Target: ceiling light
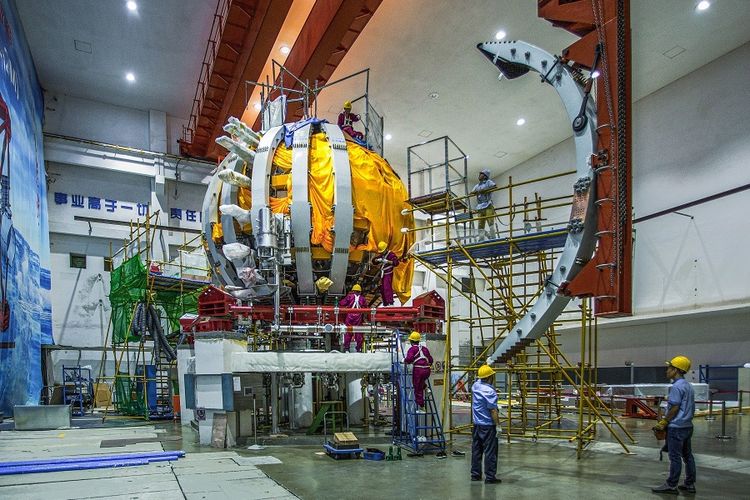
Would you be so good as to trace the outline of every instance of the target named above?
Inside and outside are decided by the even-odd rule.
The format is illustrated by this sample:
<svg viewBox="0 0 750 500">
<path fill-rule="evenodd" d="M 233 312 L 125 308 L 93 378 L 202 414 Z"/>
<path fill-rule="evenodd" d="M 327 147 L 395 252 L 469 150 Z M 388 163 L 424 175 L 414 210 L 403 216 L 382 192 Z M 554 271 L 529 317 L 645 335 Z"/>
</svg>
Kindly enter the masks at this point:
<svg viewBox="0 0 750 500">
<path fill-rule="evenodd" d="M 262 106 L 259 102 L 255 102 L 253 106 L 255 110 L 261 110 Z"/>
<path fill-rule="evenodd" d="M 506 32 L 502 30 L 499 30 L 495 35 L 496 40 L 501 40 L 505 38 L 506 36 Z"/>
<path fill-rule="evenodd" d="M 516 123 L 517 126 L 521 126 L 525 124 L 526 122 L 527 121 L 523 118 L 519 118 Z"/>
<path fill-rule="evenodd" d="M 133 73 L 132 72 L 128 72 L 125 76 L 126 80 L 130 82 L 134 82 L 135 81 L 135 77 Z"/>
<path fill-rule="evenodd" d="M 702 0 L 696 5 L 696 10 L 701 11 L 703 11 L 709 8 L 711 4 L 710 1 L 706 0 Z"/>
<path fill-rule="evenodd" d="M 127 1 L 126 4 L 127 9 L 131 11 L 131 12 L 135 12 L 136 11 L 138 7 L 136 2 L 131 0 L 129 1 Z"/>
<path fill-rule="evenodd" d="M 286 55 L 290 53 L 291 50 L 289 46 L 283 45 L 285 46 L 281 46 L 279 50 L 280 50 L 281 53 Z"/>
<path fill-rule="evenodd" d="M 591 74 L 591 78 L 594 79 L 598 78 L 600 75 L 600 71 L 598 70 L 594 70 Z"/>
<path fill-rule="evenodd" d="M 384 139 L 388 141 L 392 139 L 392 135 L 391 134 L 387 134 L 383 137 L 386 138 Z"/>
</svg>

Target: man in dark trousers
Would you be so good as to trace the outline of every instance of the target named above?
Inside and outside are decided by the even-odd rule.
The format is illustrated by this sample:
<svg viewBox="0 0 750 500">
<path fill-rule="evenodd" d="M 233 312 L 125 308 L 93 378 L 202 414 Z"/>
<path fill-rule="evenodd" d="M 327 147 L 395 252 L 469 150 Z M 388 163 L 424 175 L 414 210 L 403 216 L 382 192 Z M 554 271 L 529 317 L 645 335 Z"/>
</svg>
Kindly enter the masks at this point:
<svg viewBox="0 0 750 500">
<path fill-rule="evenodd" d="M 472 385 L 472 418 L 473 422 L 471 480 L 480 482 L 481 478 L 482 459 L 484 455 L 485 484 L 501 483 L 501 479 L 496 477 L 498 447 L 496 426 L 498 425 L 498 397 L 493 384 L 493 377 L 495 372 L 490 366 L 485 364 L 478 369 L 476 382 Z"/>
<path fill-rule="evenodd" d="M 691 439 L 693 432 L 692 419 L 695 411 L 694 392 L 692 385 L 684 379 L 684 375 L 690 370 L 691 362 L 686 356 L 677 356 L 667 363 L 667 377 L 673 380 L 668 396 L 668 406 L 666 415 L 657 424 L 653 429 L 657 431 L 666 429 L 668 453 L 670 461 L 669 475 L 665 483 L 658 487 L 652 488 L 652 492 L 679 495 L 678 485 L 683 460 L 686 468 L 685 482 L 679 488 L 687 493 L 695 493 L 696 468 L 691 446 Z"/>
</svg>

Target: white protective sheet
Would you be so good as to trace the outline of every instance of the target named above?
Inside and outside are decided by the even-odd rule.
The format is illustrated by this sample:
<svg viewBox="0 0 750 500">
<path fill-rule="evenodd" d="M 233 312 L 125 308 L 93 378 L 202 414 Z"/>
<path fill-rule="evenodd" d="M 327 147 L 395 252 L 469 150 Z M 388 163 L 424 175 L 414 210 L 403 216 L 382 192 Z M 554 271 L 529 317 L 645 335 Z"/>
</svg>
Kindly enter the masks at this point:
<svg viewBox="0 0 750 500">
<path fill-rule="evenodd" d="M 335 352 L 323 353 L 289 352 L 245 352 L 232 354 L 232 369 L 233 373 L 244 372 L 282 372 L 286 373 L 293 372 L 389 372 L 391 368 L 391 355 L 387 352 L 365 353 L 339 353 Z"/>
</svg>

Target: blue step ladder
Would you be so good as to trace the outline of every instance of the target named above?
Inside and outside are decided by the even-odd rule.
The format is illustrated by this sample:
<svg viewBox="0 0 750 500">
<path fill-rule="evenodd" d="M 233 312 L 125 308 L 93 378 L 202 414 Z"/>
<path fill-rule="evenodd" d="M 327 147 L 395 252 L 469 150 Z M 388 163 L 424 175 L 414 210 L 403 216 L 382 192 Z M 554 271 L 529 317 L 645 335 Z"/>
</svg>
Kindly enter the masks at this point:
<svg viewBox="0 0 750 500">
<path fill-rule="evenodd" d="M 392 432 L 393 444 L 408 448 L 417 454 L 435 451 L 445 454 L 446 444 L 439 412 L 432 393 L 432 389 L 429 378 L 426 382 L 426 387 L 424 396 L 425 404 L 425 413 L 417 412 L 412 376 L 412 366 L 402 363 L 405 357 L 400 332 L 396 331 L 391 348 L 391 380 L 394 385 L 393 398 L 393 425 Z"/>
</svg>

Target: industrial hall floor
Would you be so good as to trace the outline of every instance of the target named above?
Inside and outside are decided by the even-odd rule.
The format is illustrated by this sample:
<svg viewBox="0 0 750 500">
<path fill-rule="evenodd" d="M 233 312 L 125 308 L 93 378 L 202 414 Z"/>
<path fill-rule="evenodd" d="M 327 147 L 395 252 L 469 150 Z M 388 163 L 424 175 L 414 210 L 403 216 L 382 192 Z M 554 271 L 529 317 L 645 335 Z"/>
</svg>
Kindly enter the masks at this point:
<svg viewBox="0 0 750 500">
<path fill-rule="evenodd" d="M 600 440 L 590 445 L 581 460 L 577 460 L 574 444 L 563 441 L 500 440 L 498 476 L 503 484 L 487 484 L 469 481 L 470 438 L 460 436 L 455 439 L 454 449 L 468 452 L 466 456 L 441 460 L 429 455 L 419 458 L 403 457 L 403 461 L 334 460 L 322 453 L 322 446 L 309 438 L 289 441 L 295 444 L 277 445 L 259 436 L 263 449 L 252 451 L 244 447 L 222 450 L 197 446 L 195 430 L 172 423 L 154 423 L 108 419 L 104 427 L 28 432 L 0 430 L 0 462 L 62 456 L 125 453 L 141 451 L 183 450 L 188 453 L 178 461 L 112 469 L 9 475 L 0 475 L 0 498 L 21 499 L 104 498 L 113 499 L 273 499 L 288 498 L 319 499 L 443 499 L 516 498 L 575 499 L 586 498 L 621 499 L 659 497 L 649 490 L 666 479 L 668 459 L 660 462 L 657 443 L 650 432 L 652 420 L 623 420 L 638 441 L 627 456 L 601 426 Z M 696 498 L 750 498 L 750 414 L 727 417 L 726 432 L 733 439 L 719 441 L 720 422 L 696 418 L 693 444 L 698 470 Z M 354 429 L 363 445 L 388 450 L 387 438 Z"/>
</svg>

